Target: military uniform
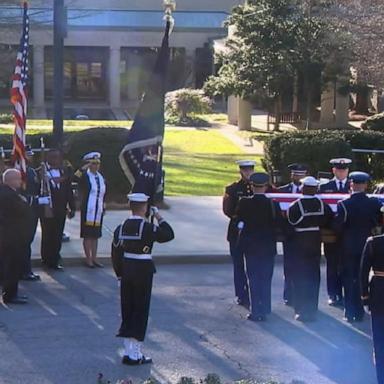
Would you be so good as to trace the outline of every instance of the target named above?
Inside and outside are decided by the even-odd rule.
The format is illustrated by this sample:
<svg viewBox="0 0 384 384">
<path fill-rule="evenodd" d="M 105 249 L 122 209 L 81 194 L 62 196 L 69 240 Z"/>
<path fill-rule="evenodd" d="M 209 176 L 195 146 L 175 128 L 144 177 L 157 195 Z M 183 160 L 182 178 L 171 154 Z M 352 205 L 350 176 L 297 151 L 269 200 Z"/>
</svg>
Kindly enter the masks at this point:
<svg viewBox="0 0 384 384">
<path fill-rule="evenodd" d="M 276 252 L 276 233 L 277 227 L 282 227 L 283 219 L 279 204 L 260 193 L 250 197 L 241 199 L 238 206 L 238 219 L 241 224 L 240 244 L 244 252 L 246 264 L 246 272 L 248 280 L 250 296 L 251 319 L 258 320 L 264 320 L 266 315 L 271 313 L 271 286 L 274 264 L 274 259 Z"/>
<path fill-rule="evenodd" d="M 334 243 L 324 243 L 324 253 L 327 264 L 326 272 L 327 282 L 327 291 L 329 298 L 328 304 L 333 305 L 342 305 L 342 285 L 341 260 L 342 247 L 338 238 Z M 335 177 L 328 182 L 320 185 L 319 190 L 320 194 L 349 194 L 350 190 L 350 182 L 348 179 L 340 180 Z M 347 169 L 352 162 L 351 160 L 342 158 L 343 159 L 331 159 L 329 164 L 338 169 Z"/>
<path fill-rule="evenodd" d="M 284 257 L 283 261 L 284 275 L 284 291 L 283 295 L 284 303 L 291 306 L 293 299 L 293 280 L 294 266 L 292 261 L 294 256 L 293 254 L 292 243 L 289 237 L 285 237 L 287 238 L 283 242 L 283 249 Z M 279 193 L 301 193 L 302 189 L 302 185 L 300 181 L 296 182 L 291 182 L 278 188 L 277 191 Z M 307 174 L 307 167 L 301 164 L 294 163 L 287 166 L 291 173 L 291 177 L 295 176 L 295 175 L 303 177 Z"/>
<path fill-rule="evenodd" d="M 305 195 L 297 200 L 288 208 L 287 213 L 288 222 L 292 225 L 294 232 L 292 239 L 293 258 L 292 262 L 294 267 L 293 278 L 293 302 L 297 320 L 308 321 L 314 320 L 318 307 L 318 302 L 320 282 L 321 235 L 321 228 L 329 226 L 333 217 L 333 213 L 330 207 L 317 197 L 312 195 Z M 316 182 L 317 180 L 311 177 L 307 177 L 308 187 L 310 182 Z"/>
<path fill-rule="evenodd" d="M 244 264 L 244 251 L 241 247 L 238 240 L 238 227 L 237 229 L 238 219 L 236 216 L 236 211 L 239 200 L 244 197 L 248 197 L 253 195 L 250 183 L 242 179 L 225 188 L 225 193 L 223 201 L 223 211 L 226 216 L 230 218 L 227 234 L 227 238 L 230 248 L 230 253 L 232 258 L 233 264 L 234 278 L 235 294 L 240 304 L 249 305 L 249 300 L 248 287 Z"/>
<path fill-rule="evenodd" d="M 345 300 L 345 318 L 349 321 L 362 321 L 364 313 L 363 307 L 360 296 L 359 281 L 359 274 L 362 252 L 364 248 L 367 238 L 371 236 L 374 228 L 379 225 L 381 218 L 381 214 L 380 209 L 382 205 L 380 201 L 376 198 L 370 198 L 363 192 L 354 193 L 347 199 L 338 203 L 337 210 L 337 215 L 335 221 L 335 228 L 339 233 L 341 237 L 342 251 L 342 276 Z M 355 176 L 351 173 L 351 178 Z"/>
<path fill-rule="evenodd" d="M 122 224 L 117 227 L 114 233 L 111 256 L 115 273 L 118 278 L 121 279 L 121 307 L 122 321 L 117 336 L 142 342 L 145 337 L 148 322 L 153 276 L 155 272 L 155 267 L 151 255 L 154 242 L 164 243 L 174 239 L 174 233 L 170 225 L 163 220 L 156 225 L 148 222 L 143 218 L 139 216 L 131 216 Z"/>
<path fill-rule="evenodd" d="M 378 384 L 384 384 L 384 235 L 368 238 L 363 253 L 361 267 L 360 284 L 361 282 L 361 292 L 363 303 L 368 305 L 371 313 L 375 361 L 377 374 Z M 372 268 L 373 276 L 369 283 L 369 275 Z"/>
</svg>

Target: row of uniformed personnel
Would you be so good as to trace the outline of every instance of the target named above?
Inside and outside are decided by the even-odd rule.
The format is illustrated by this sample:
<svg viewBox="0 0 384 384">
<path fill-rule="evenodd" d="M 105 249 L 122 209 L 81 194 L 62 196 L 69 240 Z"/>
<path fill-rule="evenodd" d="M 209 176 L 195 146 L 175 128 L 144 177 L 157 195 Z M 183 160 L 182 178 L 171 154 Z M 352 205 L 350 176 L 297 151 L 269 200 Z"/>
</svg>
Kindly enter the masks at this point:
<svg viewBox="0 0 384 384">
<path fill-rule="evenodd" d="M 350 322 L 362 321 L 364 314 L 363 305 L 369 296 L 374 328 L 376 358 L 378 370 L 382 367 L 383 357 L 384 318 L 380 301 L 384 293 L 377 289 L 384 276 L 384 267 L 375 267 L 372 256 L 364 256 L 362 269 L 360 267 L 364 246 L 372 231 L 381 221 L 381 202 L 375 198 L 370 198 L 365 194 L 370 176 L 362 172 L 353 172 L 348 176 L 349 159 L 335 159 L 331 161 L 335 178 L 319 187 L 319 183 L 314 177 L 305 177 L 306 169 L 299 165 L 292 166 L 292 182 L 280 188 L 277 192 L 294 193 L 303 193 L 301 197 L 291 204 L 284 216 L 278 203 L 264 195 L 270 189 L 268 175 L 261 173 L 254 173 L 254 162 L 246 161 L 239 163 L 242 180 L 227 187 L 223 203 L 224 213 L 231 218 L 228 235 L 234 266 L 235 291 L 238 303 L 250 308 L 249 320 L 263 321 L 271 310 L 271 283 L 276 245 L 276 226 L 285 233 L 284 249 L 285 285 L 284 299 L 286 304 L 293 305 L 296 319 L 304 322 L 314 320 L 317 312 L 320 281 L 321 229 L 326 227 L 334 229 L 338 235 L 337 242 L 325 247 L 328 268 L 327 279 L 330 305 L 342 306 L 343 302 L 342 293 L 344 288 L 345 319 Z M 315 196 L 319 189 L 323 193 L 352 193 L 348 199 L 339 202 L 335 216 L 328 205 Z M 368 294 L 368 272 L 373 264 L 376 282 L 370 286 L 374 296 Z M 384 242 L 384 237 L 375 237 L 367 243 L 374 244 Z M 360 270 L 363 289 L 363 301 L 359 285 L 359 276 Z M 368 247 L 364 253 L 371 255 L 374 248 Z M 375 254 L 380 258 L 379 251 Z"/>
</svg>

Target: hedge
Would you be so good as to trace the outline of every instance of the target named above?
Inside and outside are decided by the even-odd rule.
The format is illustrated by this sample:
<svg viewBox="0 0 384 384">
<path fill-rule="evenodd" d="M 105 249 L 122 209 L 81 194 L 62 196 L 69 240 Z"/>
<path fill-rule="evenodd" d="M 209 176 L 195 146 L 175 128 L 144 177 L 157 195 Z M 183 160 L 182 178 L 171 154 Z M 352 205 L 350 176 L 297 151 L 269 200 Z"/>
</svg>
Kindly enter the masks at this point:
<svg viewBox="0 0 384 384">
<path fill-rule="evenodd" d="M 126 195 L 130 187 L 128 181 L 121 168 L 118 159 L 118 155 L 124 145 L 127 141 L 128 130 L 124 128 L 111 128 L 93 128 L 81 131 L 71 132 L 66 132 L 64 135 L 63 149 L 65 154 L 65 159 L 69 161 L 72 166 L 75 170 L 82 164 L 81 160 L 84 154 L 91 151 L 98 151 L 102 153 L 102 162 L 101 171 L 108 183 L 108 192 L 106 197 L 107 201 L 112 201 L 120 203 L 126 202 Z M 52 146 L 52 135 L 49 133 L 43 134 L 29 135 L 26 142 L 34 148 L 40 148 L 40 138 L 43 136 L 47 147 Z M 12 136 L 4 134 L 0 136 L 0 145 L 8 149 L 12 147 Z M 40 161 L 40 158 L 37 154 L 36 159 L 36 167 Z"/>
<path fill-rule="evenodd" d="M 264 141 L 264 145 L 265 157 L 263 161 L 264 168 L 270 173 L 274 170 L 280 170 L 285 180 L 289 179 L 289 173 L 286 167 L 289 163 L 299 162 L 307 165 L 312 175 L 316 176 L 318 171 L 330 171 L 329 159 L 337 157 L 347 157 L 354 160 L 350 170 L 361 170 L 367 172 L 372 176 L 374 180 L 382 180 L 384 177 L 384 154 L 363 154 L 353 153 L 351 149 L 384 149 L 384 133 L 380 132 L 372 131 L 332 130 L 320 130 L 318 131 L 298 131 L 279 134 L 269 137 L 261 136 L 256 139 Z"/>
</svg>

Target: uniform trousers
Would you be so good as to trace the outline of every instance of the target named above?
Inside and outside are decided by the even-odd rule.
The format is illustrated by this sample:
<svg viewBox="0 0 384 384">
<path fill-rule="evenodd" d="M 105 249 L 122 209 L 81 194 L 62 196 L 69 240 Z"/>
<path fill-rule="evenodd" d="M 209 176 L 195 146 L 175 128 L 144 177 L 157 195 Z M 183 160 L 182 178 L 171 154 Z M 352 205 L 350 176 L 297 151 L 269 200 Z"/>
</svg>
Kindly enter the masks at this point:
<svg viewBox="0 0 384 384">
<path fill-rule="evenodd" d="M 59 263 L 61 257 L 60 254 L 62 243 L 62 236 L 65 224 L 66 217 L 64 213 L 64 215 L 56 215 L 52 218 L 41 218 L 42 235 L 41 248 L 41 254 L 42 260 L 47 266 L 52 267 L 56 267 Z"/>
<path fill-rule="evenodd" d="M 269 244 L 261 244 L 252 240 L 252 238 L 248 238 L 245 242 L 244 248 L 245 250 L 246 272 L 248 281 L 250 296 L 250 304 L 251 314 L 254 316 L 264 316 L 271 313 L 271 287 L 274 264 L 274 259 L 276 248 L 275 243 Z"/>
<path fill-rule="evenodd" d="M 294 292 L 293 302 L 296 314 L 312 317 L 317 313 L 318 305 L 320 282 L 320 269 L 321 247 L 321 238 L 319 230 L 310 232 L 305 232 L 295 233 L 293 239 L 294 255 L 293 260 L 295 268 L 294 271 L 293 294 Z"/>
<path fill-rule="evenodd" d="M 21 276 L 23 261 L 25 246 L 24 244 L 17 241 L 7 244 L 3 244 L 2 255 L 3 281 L 3 286 L 2 290 L 3 300 L 7 301 L 17 297 L 18 293 L 18 282 Z"/>
<path fill-rule="evenodd" d="M 147 328 L 151 298 L 153 275 L 155 271 L 153 262 L 150 260 L 143 261 L 130 259 L 124 259 L 123 267 L 123 271 L 120 288 L 121 294 L 121 309 L 122 321 L 117 337 L 133 338 L 141 342 L 144 341 Z"/>
<path fill-rule="evenodd" d="M 327 264 L 326 265 L 327 288 L 328 296 L 333 298 L 337 296 L 342 297 L 342 285 L 341 262 L 341 256 L 342 250 L 340 242 L 334 243 L 324 243 L 324 251 Z"/>
<path fill-rule="evenodd" d="M 360 262 L 361 254 L 348 254 L 342 257 L 346 260 L 343 264 L 343 276 L 344 295 L 345 317 L 349 319 L 356 318 L 360 319 L 364 316 L 364 312 L 363 305 L 361 299 L 359 277 L 360 266 Z"/>
<path fill-rule="evenodd" d="M 283 299 L 288 303 L 292 303 L 293 299 L 293 281 L 294 267 L 293 262 L 294 252 L 292 248 L 292 240 L 287 240 L 283 242 L 283 247 L 284 257 L 283 261 L 284 277 L 284 288 Z"/>
<path fill-rule="evenodd" d="M 242 303 L 247 305 L 250 302 L 248 288 L 247 277 L 245 272 L 244 255 L 244 250 L 241 243 L 237 239 L 229 241 L 230 248 L 230 252 L 233 264 L 233 273 L 234 279 L 235 295 Z"/>
<path fill-rule="evenodd" d="M 384 314 L 379 314 L 371 313 L 372 319 L 372 330 L 374 347 L 374 351 L 376 370 L 377 374 L 378 384 L 384 384 Z"/>
</svg>

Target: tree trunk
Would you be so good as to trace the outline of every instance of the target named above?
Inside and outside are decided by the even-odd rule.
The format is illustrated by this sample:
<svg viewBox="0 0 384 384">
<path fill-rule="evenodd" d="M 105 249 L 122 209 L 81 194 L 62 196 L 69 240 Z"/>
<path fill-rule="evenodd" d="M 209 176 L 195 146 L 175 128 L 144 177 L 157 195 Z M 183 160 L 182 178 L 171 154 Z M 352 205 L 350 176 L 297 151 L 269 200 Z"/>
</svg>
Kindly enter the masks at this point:
<svg viewBox="0 0 384 384">
<path fill-rule="evenodd" d="M 368 100 L 369 94 L 369 88 L 366 86 L 362 86 L 357 90 L 356 97 L 356 104 L 354 110 L 355 108 L 355 113 L 359 115 L 368 115 L 369 113 L 369 104 Z"/>
<path fill-rule="evenodd" d="M 276 95 L 274 106 L 275 112 L 275 116 L 274 131 L 277 132 L 279 131 L 280 123 L 281 119 L 282 107 L 282 97 L 280 93 L 277 97 Z"/>
<path fill-rule="evenodd" d="M 304 88 L 305 86 L 304 93 L 306 96 L 306 110 L 305 114 L 306 122 L 306 129 L 309 130 L 311 129 L 312 118 L 311 114 L 312 106 L 312 86 L 309 78 L 309 74 L 307 72 L 305 75 Z"/>
</svg>

